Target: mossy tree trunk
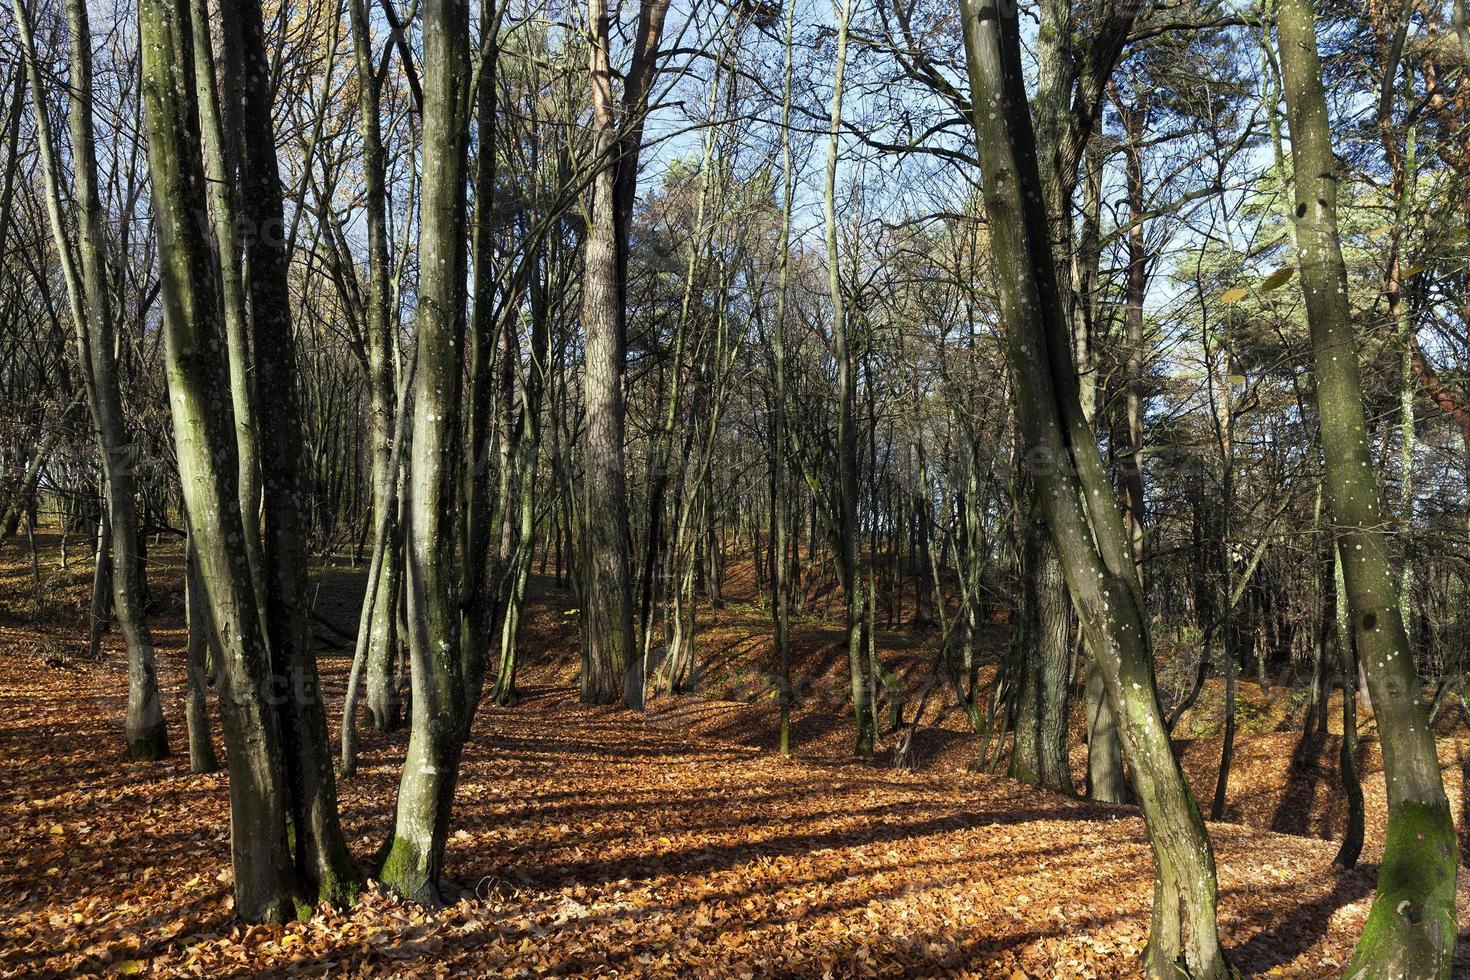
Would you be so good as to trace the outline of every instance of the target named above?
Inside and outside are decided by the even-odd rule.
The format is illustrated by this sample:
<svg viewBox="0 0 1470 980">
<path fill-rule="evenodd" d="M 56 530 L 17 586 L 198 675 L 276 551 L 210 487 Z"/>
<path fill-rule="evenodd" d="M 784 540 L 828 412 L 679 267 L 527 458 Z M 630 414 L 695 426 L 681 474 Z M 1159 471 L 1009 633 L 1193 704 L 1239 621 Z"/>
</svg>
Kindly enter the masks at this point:
<svg viewBox="0 0 1470 980">
<path fill-rule="evenodd" d="M 1449 977 L 1457 935 L 1455 884 L 1458 847 L 1432 732 L 1419 698 L 1421 687 L 1399 609 L 1399 598 L 1387 550 L 1379 486 L 1367 432 L 1346 273 L 1338 235 L 1336 201 L 1339 170 L 1333 151 L 1311 0 L 1280 0 L 1277 27 L 1289 130 L 1292 136 L 1297 255 L 1313 349 L 1317 399 L 1325 464 L 1325 491 L 1340 555 L 1354 650 L 1364 669 L 1381 739 L 1388 790 L 1388 826 L 1375 900 L 1347 975 L 1353 977 Z"/>
<path fill-rule="evenodd" d="M 466 252 L 465 189 L 470 90 L 468 9 L 464 0 L 428 0 L 423 9 L 424 36 L 422 197 L 420 202 L 417 346 L 406 524 L 408 627 L 412 707 L 410 737 L 399 787 L 393 831 L 384 848 L 380 880 L 407 898 L 430 906 L 440 903 L 439 883 L 460 758 L 470 713 L 460 635 L 461 617 L 453 565 L 457 535 L 454 524 L 461 411 Z"/>
<path fill-rule="evenodd" d="M 1144 966 L 1150 977 L 1176 977 L 1180 969 L 1197 978 L 1224 978 L 1234 972 L 1220 945 L 1215 918 L 1217 891 L 1213 854 L 1199 810 L 1173 754 L 1157 702 L 1152 656 L 1137 575 L 1118 504 L 1082 409 L 1052 252 L 1023 70 L 1017 9 L 998 0 L 965 0 L 962 11 L 974 127 L 1012 375 L 1031 473 L 1090 647 L 1097 658 L 1113 704 L 1154 855 L 1155 891 L 1152 928 Z"/>
<path fill-rule="evenodd" d="M 249 921 L 281 921 L 296 914 L 299 894 L 287 829 L 289 802 L 283 770 L 285 758 L 279 728 L 267 695 L 272 685 L 271 666 L 257 606 L 237 496 L 236 452 L 230 408 L 218 395 L 228 390 L 227 354 L 215 288 L 218 272 L 212 265 L 192 61 L 191 17 L 187 0 L 143 0 L 139 5 L 142 90 L 154 210 L 158 228 L 164 342 L 170 404 L 189 539 L 195 543 L 214 639 L 220 653 L 219 696 L 228 754 L 236 910 Z"/>
</svg>

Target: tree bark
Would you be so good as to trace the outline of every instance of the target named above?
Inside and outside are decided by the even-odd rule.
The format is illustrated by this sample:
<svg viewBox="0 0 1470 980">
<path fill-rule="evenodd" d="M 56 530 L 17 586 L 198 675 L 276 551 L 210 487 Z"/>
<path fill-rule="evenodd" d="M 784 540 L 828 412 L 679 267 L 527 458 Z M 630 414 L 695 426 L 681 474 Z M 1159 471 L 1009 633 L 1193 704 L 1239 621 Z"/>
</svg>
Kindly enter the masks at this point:
<svg viewBox="0 0 1470 980">
<path fill-rule="evenodd" d="M 1152 929 L 1144 966 L 1150 977 L 1176 977 L 1179 963 L 1194 978 L 1222 978 L 1234 972 L 1220 946 L 1215 919 L 1217 888 L 1212 850 L 1198 808 L 1172 751 L 1156 699 L 1152 655 L 1140 589 L 1121 515 L 1081 405 L 1050 244 L 1042 230 L 1048 227 L 1020 53 L 1020 35 L 1016 7 L 993 0 L 965 0 L 962 10 L 974 129 L 987 211 L 1017 406 L 1038 494 L 1090 647 L 1099 661 L 1119 725 L 1154 854 L 1155 892 Z"/>
<path fill-rule="evenodd" d="M 139 11 L 142 87 L 154 211 L 158 222 L 164 338 L 170 405 L 189 536 L 195 543 L 209 604 L 211 629 L 221 655 L 219 694 L 228 755 L 236 910 L 249 921 L 282 921 L 296 913 L 298 894 L 287 831 L 288 795 L 284 790 L 284 754 L 278 727 L 265 695 L 272 685 L 271 666 L 255 600 L 236 491 L 236 452 L 230 412 L 218 395 L 229 387 L 224 362 L 226 354 L 214 288 L 217 272 L 211 265 L 192 61 L 191 20 L 187 0 L 140 0 Z"/>
<path fill-rule="evenodd" d="M 424 7 L 422 196 L 420 206 L 417 344 L 408 497 L 410 508 L 406 529 L 408 621 L 412 706 L 410 738 L 400 783 L 393 832 L 384 847 L 380 880 L 407 898 L 428 905 L 440 904 L 439 882 L 462 749 L 474 706 L 467 701 L 465 666 L 460 638 L 461 618 L 453 567 L 458 435 L 460 417 L 466 258 L 465 189 L 469 87 L 468 11 L 464 0 L 428 0 Z"/>
<path fill-rule="evenodd" d="M 1278 10 L 1278 33 L 1289 129 L 1292 137 L 1298 262 L 1313 349 L 1329 511 L 1335 526 L 1356 652 L 1364 667 L 1378 725 L 1388 780 L 1389 818 L 1377 894 L 1347 975 L 1352 976 L 1450 976 L 1457 933 L 1455 885 L 1457 844 L 1432 732 L 1419 700 L 1420 684 L 1399 612 L 1397 592 L 1386 546 L 1376 473 L 1367 434 L 1357 355 L 1336 218 L 1337 169 L 1317 47 L 1314 6 L 1310 0 L 1281 0 Z"/>
</svg>

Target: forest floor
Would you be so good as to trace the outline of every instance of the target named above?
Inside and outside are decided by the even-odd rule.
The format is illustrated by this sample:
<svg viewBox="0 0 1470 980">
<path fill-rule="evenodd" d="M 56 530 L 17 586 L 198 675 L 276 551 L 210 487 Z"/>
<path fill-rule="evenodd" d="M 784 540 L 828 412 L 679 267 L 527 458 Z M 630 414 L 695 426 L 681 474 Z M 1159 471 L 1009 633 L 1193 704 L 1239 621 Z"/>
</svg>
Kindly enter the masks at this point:
<svg viewBox="0 0 1470 980">
<path fill-rule="evenodd" d="M 0 579 L 0 975 L 341 976 L 1136 976 L 1151 900 L 1150 854 L 1134 808 L 1083 803 L 968 770 L 977 742 L 936 687 L 913 773 L 848 760 L 849 719 L 822 694 L 802 701 L 795 759 L 771 751 L 773 706 L 757 693 L 769 650 L 767 613 L 739 601 L 701 620 L 704 696 L 662 699 L 645 715 L 579 705 L 572 685 L 578 652 L 572 600 L 542 582 L 529 616 L 522 702 L 510 709 L 482 707 L 466 752 L 447 861 L 453 905 L 431 914 L 370 888 L 359 905 L 282 927 L 244 926 L 232 917 L 226 776 L 190 774 L 182 726 L 183 630 L 176 564 L 164 546 L 154 550 L 155 632 L 174 757 L 158 764 L 129 763 L 119 736 L 126 674 L 115 635 L 101 665 L 83 660 L 86 568 L 59 573 L 50 547 L 38 603 L 30 565 L 9 554 Z M 1341 974 L 1372 900 L 1383 797 L 1371 737 L 1365 755 L 1370 831 L 1364 864 L 1352 871 L 1335 870 L 1335 734 L 1305 744 L 1266 698 L 1243 735 L 1228 821 L 1210 824 L 1220 875 L 1220 926 L 1227 950 L 1246 974 L 1316 978 Z M 344 832 L 367 870 L 388 830 L 406 735 L 367 732 L 358 775 L 339 783 Z M 815 679 L 840 672 L 836 631 L 816 610 L 797 625 L 798 672 Z M 360 573 L 328 570 L 317 603 L 326 622 L 350 625 Z M 1196 791 L 1208 799 L 1219 739 L 1201 737 L 1180 745 Z M 900 666 L 927 661 L 925 641 L 901 628 L 879 633 L 884 661 Z M 320 661 L 335 733 L 350 649 L 326 649 Z M 1459 805 L 1459 743 L 1444 739 L 1448 784 Z M 1470 976 L 1470 941 L 1462 934 L 1456 973 Z M 1461 870 L 1460 907 L 1470 906 L 1470 873 Z"/>
</svg>

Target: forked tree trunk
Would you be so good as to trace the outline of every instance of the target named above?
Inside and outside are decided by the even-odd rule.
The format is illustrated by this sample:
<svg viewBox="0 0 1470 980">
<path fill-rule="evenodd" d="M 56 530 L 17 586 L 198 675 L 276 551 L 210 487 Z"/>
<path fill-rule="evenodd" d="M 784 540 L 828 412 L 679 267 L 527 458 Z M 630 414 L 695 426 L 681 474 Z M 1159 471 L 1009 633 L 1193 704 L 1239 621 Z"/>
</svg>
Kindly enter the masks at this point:
<svg viewBox="0 0 1470 980">
<path fill-rule="evenodd" d="M 345 902 L 356 896 L 357 876 L 340 829 L 335 782 L 312 637 L 307 592 L 307 518 L 305 508 L 309 495 L 303 472 L 303 447 L 288 277 L 289 258 L 279 230 L 284 227 L 284 210 L 276 154 L 252 151 L 242 156 L 242 216 L 253 231 L 246 250 L 258 389 L 265 394 L 258 405 L 263 491 L 263 597 L 273 679 L 285 688 L 275 710 L 283 739 L 297 871 L 311 901 Z M 223 0 L 235 6 L 244 77 L 259 79 L 270 76 L 261 0 Z M 275 143 L 272 93 L 267 85 L 244 85 L 241 118 L 246 145 L 267 148 Z"/>
<path fill-rule="evenodd" d="M 1337 163 L 1334 158 L 1311 0 L 1280 0 L 1278 34 L 1289 129 L 1292 136 L 1298 261 L 1314 354 L 1317 397 L 1325 462 L 1325 490 L 1340 552 L 1355 651 L 1364 668 L 1381 739 L 1388 790 L 1388 824 L 1376 897 L 1347 974 L 1351 977 L 1449 977 L 1457 935 L 1455 890 L 1457 843 L 1432 731 L 1420 702 L 1420 684 L 1399 610 L 1398 595 L 1386 548 L 1378 482 L 1367 434 L 1347 280 L 1336 221 Z"/>
<path fill-rule="evenodd" d="M 1217 891 L 1213 854 L 1199 810 L 1173 754 L 1158 705 L 1151 650 L 1139 583 L 1121 516 L 1091 430 L 1083 415 L 1050 244 L 1021 56 L 1017 9 L 998 0 L 965 0 L 962 11 L 977 150 L 981 158 L 982 181 L 1020 423 L 1024 429 L 1033 477 L 1087 640 L 1100 665 L 1113 704 L 1154 853 L 1155 887 L 1152 929 L 1144 966 L 1150 977 L 1176 977 L 1180 966 L 1195 978 L 1223 978 L 1234 972 L 1220 947 L 1215 918 Z"/>
<path fill-rule="evenodd" d="M 191 22 L 187 0 L 141 0 L 139 7 L 142 90 L 155 215 L 158 220 L 164 341 L 170 404 L 189 538 L 196 543 L 201 578 L 206 582 L 212 630 L 221 655 L 219 692 L 228 756 L 236 910 L 249 921 L 281 921 L 295 914 L 299 898 L 287 830 L 288 799 L 283 771 L 284 755 L 276 720 L 266 697 L 271 685 L 271 667 L 257 609 L 236 494 L 235 444 L 229 409 L 217 396 L 228 387 L 225 340 L 218 318 L 205 199 L 191 61 Z"/>
</svg>

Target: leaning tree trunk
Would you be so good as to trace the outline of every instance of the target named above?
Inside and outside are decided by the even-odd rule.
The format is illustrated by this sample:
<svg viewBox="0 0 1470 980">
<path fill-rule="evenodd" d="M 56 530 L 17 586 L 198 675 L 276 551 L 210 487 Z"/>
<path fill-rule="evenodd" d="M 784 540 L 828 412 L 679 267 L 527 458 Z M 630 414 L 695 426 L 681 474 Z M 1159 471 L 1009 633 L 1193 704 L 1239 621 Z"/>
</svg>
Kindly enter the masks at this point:
<svg viewBox="0 0 1470 980">
<path fill-rule="evenodd" d="M 1151 650 L 1136 571 L 1119 509 L 1081 405 L 1050 244 L 1021 56 L 1017 9 L 998 0 L 965 0 L 962 11 L 975 131 L 985 200 L 1018 411 L 1042 507 L 1059 552 L 1086 639 L 1099 662 L 1113 706 L 1154 854 L 1155 890 L 1152 930 L 1144 964 L 1149 977 L 1175 977 L 1181 967 L 1196 978 L 1224 978 L 1233 972 L 1220 945 L 1215 918 L 1217 891 L 1213 854 L 1201 815 L 1171 748 L 1157 700 Z"/>
<path fill-rule="evenodd" d="M 408 497 L 410 508 L 406 522 L 408 623 L 412 704 L 410 738 L 400 782 L 393 833 L 384 848 L 380 880 L 409 899 L 433 906 L 441 901 L 438 889 L 460 758 L 470 713 L 460 638 L 461 619 L 452 566 L 456 537 L 454 525 L 465 296 L 465 181 L 468 109 L 468 11 L 464 0 L 429 0 L 423 9 L 424 35 L 422 199 L 419 234 L 420 276 Z"/>
<path fill-rule="evenodd" d="M 1289 128 L 1293 144 L 1298 262 L 1312 340 L 1329 512 L 1335 525 L 1356 655 L 1364 667 L 1381 740 L 1388 785 L 1389 816 L 1377 894 L 1347 975 L 1355 977 L 1449 977 L 1457 935 L 1455 890 L 1457 843 L 1432 731 L 1419 699 L 1420 685 L 1402 619 L 1384 534 L 1378 482 L 1367 435 L 1345 267 L 1339 243 L 1336 213 L 1337 165 L 1333 152 L 1311 0 L 1281 0 L 1278 16 L 1278 33 Z"/>
</svg>

